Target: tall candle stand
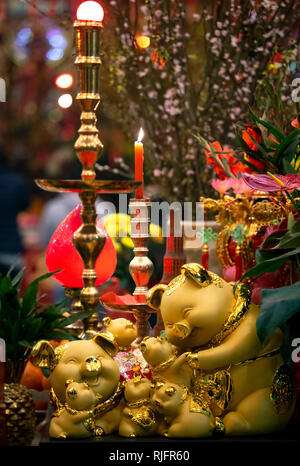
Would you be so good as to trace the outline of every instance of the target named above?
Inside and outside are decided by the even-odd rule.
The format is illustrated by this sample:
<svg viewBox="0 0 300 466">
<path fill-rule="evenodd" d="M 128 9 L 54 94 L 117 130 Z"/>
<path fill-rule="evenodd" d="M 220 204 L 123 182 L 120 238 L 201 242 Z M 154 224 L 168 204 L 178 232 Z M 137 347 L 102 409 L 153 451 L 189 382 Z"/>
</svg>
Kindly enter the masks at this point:
<svg viewBox="0 0 300 466">
<path fill-rule="evenodd" d="M 136 302 L 132 304 L 109 303 L 101 301 L 104 308 L 110 311 L 115 311 L 127 313 L 132 313 L 135 317 L 137 329 L 137 338 L 134 343 L 139 344 L 145 336 L 149 336 L 151 332 L 151 328 L 149 322 L 149 318 L 152 313 L 156 312 L 146 304 L 146 298 L 148 290 L 148 284 L 153 271 L 153 264 L 148 255 L 148 249 L 147 245 L 150 235 L 150 221 L 151 203 L 148 198 L 135 198 L 130 200 L 129 205 L 129 211 L 131 218 L 131 237 L 134 243 L 134 257 L 129 265 L 129 271 L 135 283 L 135 289 L 133 293 Z"/>
<path fill-rule="evenodd" d="M 96 111 L 100 103 L 99 74 L 101 62 L 100 53 L 100 33 L 103 26 L 101 20 L 80 20 L 75 21 L 74 26 L 76 33 L 77 56 L 75 60 L 79 76 L 79 92 L 76 98 L 81 108 L 81 126 L 79 130 L 79 136 L 75 144 L 75 150 L 82 166 L 81 180 L 36 180 L 37 185 L 45 190 L 53 192 L 78 192 L 82 203 L 81 217 L 83 225 L 73 234 L 73 243 L 84 263 L 83 279 L 84 285 L 80 293 L 80 300 L 85 310 L 90 312 L 90 317 L 84 320 L 84 331 L 82 337 L 87 339 L 91 338 L 97 333 L 99 322 L 97 310 L 99 303 L 99 293 L 95 285 L 97 277 L 95 269 L 95 263 L 105 244 L 106 239 L 104 234 L 96 227 L 96 212 L 95 203 L 98 193 L 130 193 L 135 191 L 142 183 L 130 181 L 95 180 L 96 175 L 94 167 L 99 154 L 103 147 L 98 135 Z"/>
</svg>

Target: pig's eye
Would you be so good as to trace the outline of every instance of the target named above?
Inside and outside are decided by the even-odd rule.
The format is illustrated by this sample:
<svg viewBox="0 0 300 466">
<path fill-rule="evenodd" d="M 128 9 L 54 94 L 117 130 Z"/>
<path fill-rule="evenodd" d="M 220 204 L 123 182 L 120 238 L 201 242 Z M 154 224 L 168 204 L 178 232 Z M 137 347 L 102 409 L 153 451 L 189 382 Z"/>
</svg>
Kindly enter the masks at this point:
<svg viewBox="0 0 300 466">
<path fill-rule="evenodd" d="M 176 393 L 176 391 L 175 387 L 168 387 L 165 391 L 166 394 L 171 397 L 172 396 Z"/>
<path fill-rule="evenodd" d="M 183 311 L 183 316 L 186 317 L 189 313 L 189 312 L 193 310 L 190 308 L 188 308 Z"/>
<path fill-rule="evenodd" d="M 77 364 L 78 362 L 75 358 L 72 358 L 68 359 L 64 362 L 67 364 L 71 363 L 72 365 L 72 363 Z"/>
</svg>

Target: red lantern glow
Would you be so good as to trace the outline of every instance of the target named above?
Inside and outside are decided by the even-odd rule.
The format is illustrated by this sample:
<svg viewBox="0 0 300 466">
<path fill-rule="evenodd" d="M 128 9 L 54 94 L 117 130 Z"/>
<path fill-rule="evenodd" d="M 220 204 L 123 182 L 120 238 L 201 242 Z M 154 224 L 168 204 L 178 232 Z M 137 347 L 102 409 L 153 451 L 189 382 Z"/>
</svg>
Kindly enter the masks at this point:
<svg viewBox="0 0 300 466">
<path fill-rule="evenodd" d="M 58 270 L 62 270 L 52 277 L 65 287 L 82 288 L 84 285 L 82 275 L 84 268 L 84 264 L 82 259 L 72 243 L 72 239 L 74 232 L 78 230 L 82 224 L 82 220 L 80 214 L 82 206 L 78 205 L 60 224 L 54 233 L 49 243 L 46 255 L 46 264 L 50 273 Z M 95 267 L 97 275 L 96 287 L 98 287 L 110 279 L 115 270 L 117 262 L 116 252 L 112 241 L 103 225 L 97 219 L 97 227 L 106 237 L 106 243 L 96 262 Z"/>
<path fill-rule="evenodd" d="M 85 1 L 78 7 L 77 12 L 77 20 L 81 21 L 85 21 L 102 22 L 104 17 L 104 12 L 103 8 L 98 2 L 94 1 Z"/>
</svg>

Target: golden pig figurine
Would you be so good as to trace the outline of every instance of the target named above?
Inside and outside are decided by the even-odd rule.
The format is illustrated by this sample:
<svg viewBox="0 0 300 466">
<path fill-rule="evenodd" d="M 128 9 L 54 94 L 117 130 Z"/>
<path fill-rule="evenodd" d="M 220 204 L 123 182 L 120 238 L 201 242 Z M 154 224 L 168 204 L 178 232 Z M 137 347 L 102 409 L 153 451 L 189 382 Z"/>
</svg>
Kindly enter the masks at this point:
<svg viewBox="0 0 300 466">
<path fill-rule="evenodd" d="M 49 432 L 50 436 L 55 438 L 78 437 L 87 437 L 113 433 L 118 431 L 122 411 L 124 407 L 123 388 L 120 379 L 119 367 L 113 358 L 118 351 L 118 347 L 111 333 L 101 332 L 91 340 L 85 340 L 71 341 L 54 349 L 48 341 L 39 341 L 32 350 L 33 362 L 38 367 L 50 369 L 51 397 L 56 409 L 54 416 L 51 420 Z"/>
<path fill-rule="evenodd" d="M 112 333 L 118 345 L 120 351 L 129 351 L 133 342 L 137 337 L 137 327 L 130 321 L 128 319 L 122 318 L 111 319 L 110 317 L 105 317 L 102 322 L 106 328 L 106 331 Z"/>
<path fill-rule="evenodd" d="M 158 426 L 157 417 L 151 405 L 151 400 L 152 384 L 150 380 L 146 378 L 143 378 L 139 375 L 135 375 L 134 378 L 125 382 L 125 387 L 124 394 L 126 405 L 123 411 L 119 429 L 119 435 L 125 437 L 148 436 L 154 435 L 156 433 Z"/>
<path fill-rule="evenodd" d="M 164 365 L 155 374 L 157 380 L 161 375 L 161 383 L 176 383 L 187 388 L 189 395 L 189 411 L 179 415 L 185 425 L 184 417 L 191 413 L 199 413 L 199 434 L 195 425 L 195 436 L 203 437 L 212 435 L 209 419 L 213 416 L 215 421 L 215 431 L 228 435 L 250 435 L 270 433 L 283 429 L 292 417 L 295 405 L 295 386 L 291 367 L 283 362 L 279 349 L 283 341 L 283 334 L 278 328 L 262 346 L 256 332 L 256 321 L 260 308 L 251 304 L 250 293 L 243 284 L 239 285 L 234 296 L 232 285 L 226 282 L 215 274 L 207 271 L 200 264 L 187 264 L 182 267 L 181 273 L 167 285 L 157 285 L 149 291 L 147 301 L 149 306 L 160 311 L 164 322 L 167 340 L 176 347 L 178 357 L 167 370 Z M 178 429 L 168 432 L 169 436 L 186 436 L 193 436 L 189 430 Z M 207 416 L 207 430 L 201 428 L 206 424 L 200 416 Z M 160 391 L 153 396 L 154 401 L 158 401 Z M 171 369 L 176 366 L 176 371 Z M 182 377 L 184 373 L 184 384 Z"/>
</svg>

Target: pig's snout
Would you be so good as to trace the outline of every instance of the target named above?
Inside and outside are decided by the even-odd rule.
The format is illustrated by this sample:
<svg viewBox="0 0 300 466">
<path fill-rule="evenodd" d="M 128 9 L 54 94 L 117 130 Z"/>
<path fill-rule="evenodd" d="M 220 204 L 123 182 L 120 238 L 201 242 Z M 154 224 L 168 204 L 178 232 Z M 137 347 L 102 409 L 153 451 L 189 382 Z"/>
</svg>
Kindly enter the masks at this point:
<svg viewBox="0 0 300 466">
<path fill-rule="evenodd" d="M 88 357 L 82 364 L 81 367 L 81 371 L 84 376 L 89 377 L 97 376 L 101 371 L 102 367 L 101 361 L 97 358 L 93 356 L 90 356 L 92 357 Z"/>
<path fill-rule="evenodd" d="M 189 323 L 185 320 L 182 321 L 172 325 L 172 329 L 175 335 L 178 339 L 183 340 L 189 336 L 191 334 L 192 330 L 191 325 L 190 327 Z"/>
<path fill-rule="evenodd" d="M 67 395 L 69 399 L 73 400 L 77 398 L 78 392 L 76 388 L 75 387 L 71 387 L 67 389 Z"/>
</svg>

